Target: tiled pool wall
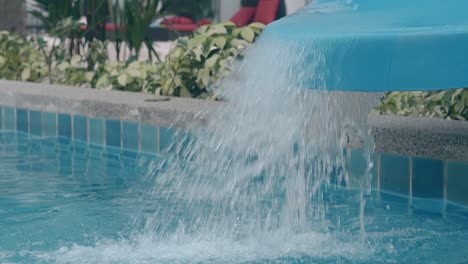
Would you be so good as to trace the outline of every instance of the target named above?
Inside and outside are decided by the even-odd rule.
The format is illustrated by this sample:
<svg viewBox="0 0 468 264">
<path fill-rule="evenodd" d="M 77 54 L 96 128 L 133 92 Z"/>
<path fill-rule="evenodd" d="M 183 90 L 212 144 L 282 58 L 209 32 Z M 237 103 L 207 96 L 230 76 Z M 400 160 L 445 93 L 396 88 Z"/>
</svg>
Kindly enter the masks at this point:
<svg viewBox="0 0 468 264">
<path fill-rule="evenodd" d="M 433 199 L 441 199 L 468 206 L 468 162 L 464 161 L 450 160 L 444 160 L 421 157 L 406 156 L 402 155 L 385 153 L 373 153 L 371 159 L 374 164 L 372 174 L 374 176 L 372 184 L 376 190 L 413 197 Z M 367 161 L 362 150 L 354 149 L 350 149 L 349 162 L 349 170 L 350 178 L 358 178 L 364 174 L 367 167 Z"/>
<path fill-rule="evenodd" d="M 160 152 L 169 145 L 174 132 L 173 128 L 156 126 L 143 123 L 112 119 L 105 119 L 53 112 L 45 112 L 9 107 L 0 107 L 0 129 L 25 132 L 34 136 L 51 137 L 61 136 L 90 144 L 124 149 L 153 154 Z M 373 165 L 373 186 L 375 190 L 405 195 L 410 203 L 412 197 L 448 200 L 468 207 L 468 161 L 444 160 L 384 153 L 374 153 L 372 157 Z M 364 174 L 367 167 L 367 161 L 362 150 L 356 149 L 348 149 L 349 153 L 348 171 L 351 179 L 358 179 Z"/>
<path fill-rule="evenodd" d="M 160 127 L 143 123 L 120 120 L 89 117 L 84 116 L 53 112 L 45 112 L 9 107 L 0 107 L 0 129 L 8 131 L 18 131 L 41 137 L 64 137 L 90 144 L 153 154 L 159 153 L 169 144 L 173 134 L 174 129 L 167 127 Z"/>
</svg>

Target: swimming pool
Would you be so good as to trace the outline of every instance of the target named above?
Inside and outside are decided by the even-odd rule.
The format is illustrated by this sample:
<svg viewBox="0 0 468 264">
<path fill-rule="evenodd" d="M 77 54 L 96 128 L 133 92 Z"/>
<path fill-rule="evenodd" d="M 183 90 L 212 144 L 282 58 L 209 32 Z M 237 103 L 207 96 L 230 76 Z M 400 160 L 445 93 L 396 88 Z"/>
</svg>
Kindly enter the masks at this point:
<svg viewBox="0 0 468 264">
<path fill-rule="evenodd" d="M 163 200 L 148 201 L 140 198 L 143 191 L 147 189 L 146 177 L 159 171 L 163 157 L 156 153 L 148 154 L 123 148 L 95 145 L 65 137 L 31 135 L 24 132 L 1 130 L 0 138 L 0 262 L 5 263 L 403 263 L 466 263 L 468 259 L 468 210 L 440 199 L 420 199 L 375 192 L 368 197 L 365 206 L 366 216 L 360 220 L 359 214 L 358 191 L 345 188 L 335 188 L 325 192 L 324 198 L 329 206 L 326 211 L 327 226 L 315 226 L 313 217 L 306 220 L 311 229 L 295 233 L 276 231 L 233 238 L 226 238 L 221 234 L 186 233 L 173 239 L 152 237 L 130 224 L 132 217 L 146 208 L 151 209 L 153 204 L 168 202 Z M 187 215 L 192 214 L 192 208 L 187 209 L 176 213 Z M 166 203 L 161 207 L 171 210 L 171 203 Z M 365 234 L 361 228 L 362 220 L 365 227 Z"/>
<path fill-rule="evenodd" d="M 317 93 L 301 103 L 302 93 L 285 98 L 282 93 L 262 92 L 270 86 L 254 85 L 265 100 L 259 101 L 249 94 L 236 98 L 238 84 L 232 86 L 233 98 L 221 110 L 215 102 L 176 99 L 154 103 L 149 95 L 113 92 L 0 81 L 0 263 L 327 263 L 440 263 L 463 263 L 467 261 L 467 209 L 450 202 L 468 205 L 467 195 L 466 126 L 450 123 L 451 133 L 438 133 L 447 130 L 446 122 L 431 120 L 422 128 L 403 129 L 418 119 L 398 119 L 392 124 L 379 126 L 377 151 L 368 158 L 361 149 L 342 149 L 341 130 L 346 129 L 336 115 L 349 114 L 365 117 L 360 106 L 367 103 L 364 94 Z M 186 125 L 196 133 L 189 148 L 168 125 L 173 124 Z M 349 172 L 349 181 L 342 186 L 325 183 L 336 166 Z M 359 182 L 371 166 L 372 192 L 364 195 Z M 318 130 L 305 125 L 315 113 L 313 124 Z M 312 159 L 324 161 L 325 166 L 308 163 Z M 183 117 L 183 123 L 177 123 L 175 115 Z M 217 115 L 206 116 L 206 110 Z M 164 152 L 170 146 L 175 152 Z M 319 171 L 310 174 L 310 167 Z M 316 193 L 310 188 L 321 188 Z M 183 162 L 195 161 L 189 166 Z"/>
</svg>

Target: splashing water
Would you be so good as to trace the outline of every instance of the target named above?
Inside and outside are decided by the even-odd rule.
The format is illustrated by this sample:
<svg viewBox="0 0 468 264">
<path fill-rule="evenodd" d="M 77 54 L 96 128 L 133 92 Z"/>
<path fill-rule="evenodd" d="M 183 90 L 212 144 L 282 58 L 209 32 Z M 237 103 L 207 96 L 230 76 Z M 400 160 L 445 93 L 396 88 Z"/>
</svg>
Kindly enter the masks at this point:
<svg viewBox="0 0 468 264">
<path fill-rule="evenodd" d="M 347 158 L 345 151 L 352 138 L 359 138 L 369 154 L 372 149 L 372 141 L 366 124 L 368 112 L 379 96 L 375 94 L 334 92 L 326 92 L 320 76 L 325 66 L 319 50 L 312 56 L 293 43 L 276 43 L 266 35 L 261 38 L 256 47 L 251 49 L 230 78 L 223 83 L 224 90 L 219 94 L 225 102 L 218 111 L 202 113 L 207 122 L 206 126 L 189 125 L 189 133 L 180 132 L 170 149 L 161 174 L 150 178 L 151 190 L 143 199 L 154 201 L 153 213 L 142 213 L 133 219 L 134 230 L 144 229 L 144 235 L 156 241 L 206 241 L 222 239 L 229 241 L 260 239 L 267 244 L 269 236 L 282 237 L 284 244 L 293 236 L 314 232 L 325 232 L 329 228 L 326 215 L 328 205 L 324 200 L 326 191 L 350 180 L 346 170 Z M 365 194 L 370 191 L 370 173 L 359 180 Z M 308 84 L 313 78 L 317 91 L 306 91 L 301 89 L 306 79 Z M 308 64 L 310 70 L 305 72 L 296 66 Z M 354 201 L 359 205 L 360 199 Z"/>
</svg>

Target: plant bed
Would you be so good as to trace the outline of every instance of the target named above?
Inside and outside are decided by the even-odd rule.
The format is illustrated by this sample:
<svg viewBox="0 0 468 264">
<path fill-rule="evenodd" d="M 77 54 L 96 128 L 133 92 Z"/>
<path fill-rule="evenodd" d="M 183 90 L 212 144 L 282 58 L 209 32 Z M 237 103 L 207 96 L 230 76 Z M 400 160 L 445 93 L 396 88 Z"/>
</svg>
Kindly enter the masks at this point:
<svg viewBox="0 0 468 264">
<path fill-rule="evenodd" d="M 74 43 L 74 39 L 67 38 L 77 27 L 72 20 L 68 19 L 61 22 L 56 30 L 57 41 L 50 46 L 40 37 L 31 37 L 26 39 L 4 32 L 0 32 L 0 79 L 42 82 L 86 87 L 109 90 L 121 90 L 175 96 L 205 98 L 211 97 L 208 87 L 215 87 L 231 69 L 232 63 L 241 56 L 244 50 L 252 44 L 264 28 L 264 24 L 254 23 L 244 28 L 238 28 L 232 23 L 225 23 L 200 27 L 193 36 L 179 38 L 163 63 L 156 60 L 137 61 L 135 55 L 126 61 L 109 62 L 107 52 L 107 43 L 98 40 L 94 40 L 86 43 Z"/>
</svg>

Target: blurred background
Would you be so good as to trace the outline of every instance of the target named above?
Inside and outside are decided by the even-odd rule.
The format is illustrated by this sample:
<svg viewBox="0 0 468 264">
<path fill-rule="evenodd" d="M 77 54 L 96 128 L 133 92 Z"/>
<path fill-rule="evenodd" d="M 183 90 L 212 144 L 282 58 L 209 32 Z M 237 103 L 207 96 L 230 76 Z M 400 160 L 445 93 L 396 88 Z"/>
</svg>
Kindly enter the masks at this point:
<svg viewBox="0 0 468 264">
<path fill-rule="evenodd" d="M 191 18 L 192 20 L 208 19 L 213 22 L 220 22 L 227 21 L 243 6 L 255 6 L 259 0 L 173 0 L 168 11 L 173 14 Z M 38 2 L 45 2 L 47 1 L 24 0 L 0 0 L 0 30 L 5 30 L 23 35 L 26 34 L 37 33 L 46 30 L 44 23 L 30 12 L 38 9 Z M 282 0 L 279 11 L 282 16 L 290 14 L 303 7 L 313 0 Z M 81 1 L 67 0 L 74 2 L 80 2 L 80 11 L 83 16 L 87 14 L 92 5 L 86 7 L 86 2 L 100 2 L 98 1 Z M 114 0 L 108 2 L 118 3 L 122 4 L 127 0 Z"/>
</svg>

